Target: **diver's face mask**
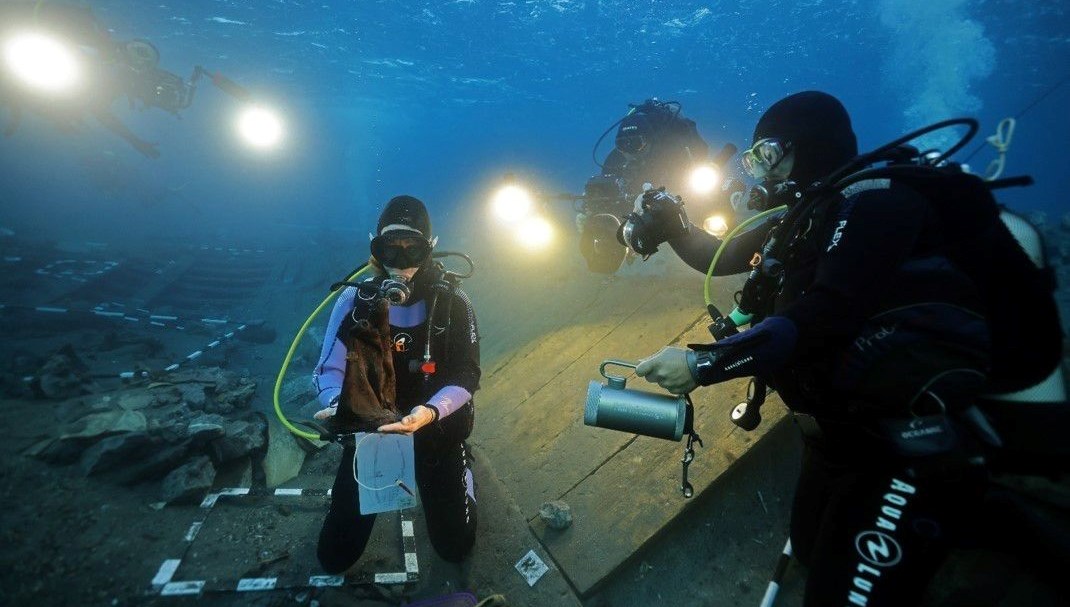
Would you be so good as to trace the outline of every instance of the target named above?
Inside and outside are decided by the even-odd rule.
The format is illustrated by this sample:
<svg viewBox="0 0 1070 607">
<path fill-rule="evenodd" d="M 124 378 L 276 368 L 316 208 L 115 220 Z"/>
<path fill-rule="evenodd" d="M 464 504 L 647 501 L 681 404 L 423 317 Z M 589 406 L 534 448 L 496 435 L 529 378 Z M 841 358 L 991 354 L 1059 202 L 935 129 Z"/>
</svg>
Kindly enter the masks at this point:
<svg viewBox="0 0 1070 607">
<path fill-rule="evenodd" d="M 430 256 L 433 246 L 432 242 L 422 238 L 410 237 L 397 238 L 385 234 L 371 239 L 371 254 L 385 267 L 402 269 L 417 268 L 424 264 Z"/>
<path fill-rule="evenodd" d="M 784 180 L 790 174 L 793 162 L 792 143 L 774 138 L 765 138 L 758 141 L 749 149 L 744 152 L 741 157 L 742 166 L 754 179 L 773 181 Z"/>
</svg>

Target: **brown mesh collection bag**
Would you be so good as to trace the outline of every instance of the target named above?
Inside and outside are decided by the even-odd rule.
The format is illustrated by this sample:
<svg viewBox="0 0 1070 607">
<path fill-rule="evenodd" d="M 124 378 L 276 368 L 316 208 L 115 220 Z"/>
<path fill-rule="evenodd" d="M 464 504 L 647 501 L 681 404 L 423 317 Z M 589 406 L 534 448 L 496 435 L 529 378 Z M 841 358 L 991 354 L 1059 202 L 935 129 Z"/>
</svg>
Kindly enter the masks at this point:
<svg viewBox="0 0 1070 607">
<path fill-rule="evenodd" d="M 389 303 L 385 300 L 379 300 L 373 304 L 369 318 L 357 320 L 343 339 L 348 352 L 345 373 L 338 410 L 333 419 L 335 431 L 374 431 L 381 425 L 397 421 L 400 417 L 396 401 L 396 375 L 393 362 L 392 339 L 389 321 Z"/>
</svg>

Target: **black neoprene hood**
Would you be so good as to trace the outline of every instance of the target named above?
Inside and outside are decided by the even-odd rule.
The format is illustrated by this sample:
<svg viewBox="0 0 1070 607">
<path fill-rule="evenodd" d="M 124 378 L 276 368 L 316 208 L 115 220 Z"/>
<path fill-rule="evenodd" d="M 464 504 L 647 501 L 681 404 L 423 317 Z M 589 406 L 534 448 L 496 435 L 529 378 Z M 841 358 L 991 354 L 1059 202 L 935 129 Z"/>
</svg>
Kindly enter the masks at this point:
<svg viewBox="0 0 1070 607">
<path fill-rule="evenodd" d="M 420 232 L 425 239 L 431 239 L 431 220 L 426 207 L 423 202 L 413 196 L 401 195 L 393 198 L 388 202 L 380 216 L 377 227 L 377 236 L 385 227 L 393 225 L 403 225 Z"/>
<path fill-rule="evenodd" d="M 791 95 L 773 104 L 762 116 L 755 128 L 753 136 L 754 142 L 767 138 L 775 138 L 791 142 L 794 152 L 794 160 L 790 178 L 801 185 L 807 185 L 826 176 L 857 155 L 857 142 L 848 113 L 840 101 L 831 95 L 817 91 L 806 91 Z"/>
</svg>

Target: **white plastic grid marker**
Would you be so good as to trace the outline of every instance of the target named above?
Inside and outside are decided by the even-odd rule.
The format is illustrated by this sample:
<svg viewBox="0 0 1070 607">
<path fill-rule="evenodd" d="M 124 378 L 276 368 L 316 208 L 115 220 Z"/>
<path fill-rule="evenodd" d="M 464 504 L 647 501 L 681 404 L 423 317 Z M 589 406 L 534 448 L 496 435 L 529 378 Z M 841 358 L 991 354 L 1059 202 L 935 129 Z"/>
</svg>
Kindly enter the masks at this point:
<svg viewBox="0 0 1070 607">
<path fill-rule="evenodd" d="M 180 596 L 197 595 L 201 593 L 206 583 L 205 581 L 185 581 L 181 582 L 173 582 L 166 584 L 160 592 L 161 596 Z"/>
<path fill-rule="evenodd" d="M 219 586 L 220 580 L 212 581 L 211 591 L 226 590 L 237 592 L 268 590 L 280 588 L 342 586 L 346 585 L 346 577 L 340 576 L 320 575 L 307 578 L 307 585 L 291 578 L 244 578 L 232 581 L 227 589 L 227 580 L 222 580 L 223 586 Z M 418 581 L 419 575 L 413 524 L 410 513 L 403 511 L 399 513 L 405 571 L 399 572 L 375 573 L 363 580 L 383 584 L 404 584 Z M 181 563 L 181 559 L 170 559 L 163 564 L 153 581 L 153 588 L 160 588 L 159 595 L 164 596 L 200 595 L 208 585 L 206 580 L 171 581 Z M 237 498 L 250 495 L 263 496 L 264 492 L 255 492 L 249 487 L 222 488 L 216 493 L 207 494 L 200 506 L 204 511 L 200 521 L 193 523 L 184 537 L 188 550 L 216 505 L 221 498 Z M 330 495 L 331 490 L 288 488 L 278 488 L 268 495 L 285 496 L 299 496 L 303 495 L 318 496 Z"/>
<path fill-rule="evenodd" d="M 193 523 L 192 523 L 184 538 L 186 542 L 191 543 L 195 540 L 199 532 L 203 525 L 203 521 L 198 521 Z"/>
<path fill-rule="evenodd" d="M 238 592 L 271 590 L 276 587 L 278 578 L 244 578 L 239 580 L 236 589 Z"/>
<path fill-rule="evenodd" d="M 168 559 L 163 562 L 151 583 L 153 587 L 160 587 L 169 584 L 181 563 L 181 559 Z"/>
<path fill-rule="evenodd" d="M 250 492 L 250 488 L 224 488 L 219 491 L 217 495 L 224 496 L 237 496 L 248 495 Z"/>
</svg>

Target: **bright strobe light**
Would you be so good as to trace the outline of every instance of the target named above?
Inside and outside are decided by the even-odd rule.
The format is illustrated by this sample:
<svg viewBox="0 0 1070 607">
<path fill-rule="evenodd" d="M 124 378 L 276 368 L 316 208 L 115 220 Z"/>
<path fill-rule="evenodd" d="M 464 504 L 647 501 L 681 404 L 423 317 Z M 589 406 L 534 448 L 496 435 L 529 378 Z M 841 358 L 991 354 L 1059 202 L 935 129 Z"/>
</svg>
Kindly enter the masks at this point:
<svg viewBox="0 0 1070 607">
<path fill-rule="evenodd" d="M 524 188 L 514 185 L 507 185 L 498 190 L 493 199 L 493 207 L 495 215 L 504 222 L 516 222 L 529 216 L 532 211 L 534 204 L 531 194 Z"/>
<path fill-rule="evenodd" d="M 51 93 L 60 93 L 69 91 L 81 82 L 81 67 L 74 50 L 54 37 L 37 32 L 27 32 L 16 35 L 4 43 L 4 56 L 8 69 L 25 85 L 40 92 Z"/>
<path fill-rule="evenodd" d="M 262 149 L 274 148 L 280 143 L 283 133 L 282 121 L 277 114 L 267 109 L 257 106 L 253 106 L 243 111 L 238 120 L 238 130 L 245 141 L 254 147 Z"/>
<path fill-rule="evenodd" d="M 692 170 L 690 177 L 690 184 L 694 193 L 699 194 L 707 194 L 713 191 L 720 183 L 720 173 L 715 167 L 708 165 L 702 165 Z"/>
<path fill-rule="evenodd" d="M 517 236 L 520 242 L 525 248 L 533 250 L 545 248 L 553 239 L 554 233 L 553 226 L 545 219 L 541 217 L 532 217 L 519 225 L 517 232 Z"/>
<path fill-rule="evenodd" d="M 712 235 L 718 238 L 723 237 L 728 231 L 728 226 L 726 220 L 721 215 L 714 215 L 705 219 L 703 223 L 703 230 Z"/>
</svg>

